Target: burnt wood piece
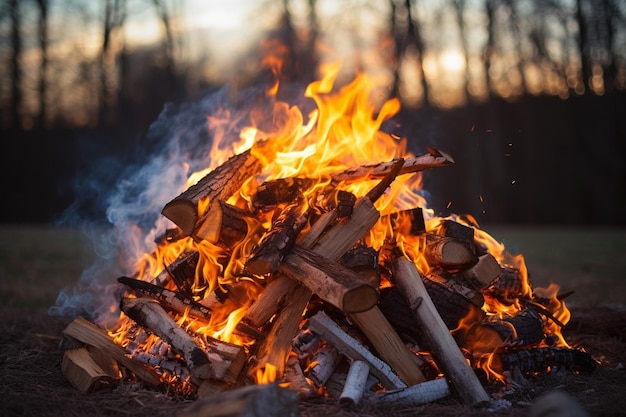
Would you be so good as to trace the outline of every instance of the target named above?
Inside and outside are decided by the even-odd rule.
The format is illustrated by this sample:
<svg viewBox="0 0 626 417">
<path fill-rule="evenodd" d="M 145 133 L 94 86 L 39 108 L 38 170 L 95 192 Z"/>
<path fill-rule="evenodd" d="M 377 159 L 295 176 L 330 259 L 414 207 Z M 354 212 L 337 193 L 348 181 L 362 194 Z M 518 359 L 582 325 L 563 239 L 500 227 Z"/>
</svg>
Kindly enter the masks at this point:
<svg viewBox="0 0 626 417">
<path fill-rule="evenodd" d="M 162 210 L 162 214 L 176 224 L 186 236 L 191 236 L 199 224 L 203 223 L 206 212 L 201 212 L 203 203 L 208 208 L 213 200 L 227 200 L 238 190 L 248 178 L 258 173 L 262 168 L 262 162 L 251 152 L 255 148 L 264 148 L 263 143 L 259 142 L 246 151 L 233 156 L 221 165 L 207 174 L 195 184 L 189 187 L 179 195 L 165 205 Z"/>
<path fill-rule="evenodd" d="M 405 158 L 401 169 L 398 175 L 417 172 L 432 168 L 448 166 L 455 163 L 451 156 L 444 152 L 434 148 L 428 148 L 428 153 L 418 156 Z M 393 168 L 395 161 L 366 165 L 331 174 L 331 178 L 334 183 L 345 182 L 352 182 L 362 180 L 365 178 L 371 179 L 384 178 Z"/>
<path fill-rule="evenodd" d="M 544 340 L 545 336 L 543 326 L 543 321 L 539 314 L 532 308 L 527 308 L 514 316 L 501 319 L 490 319 L 476 324 L 470 329 L 466 338 L 466 345 L 470 351 L 475 357 L 479 357 L 483 355 L 488 355 L 500 348 L 525 347 L 535 345 Z"/>
<path fill-rule="evenodd" d="M 162 233 L 155 237 L 154 242 L 158 245 L 162 245 L 172 243 L 177 241 L 185 237 L 180 228 L 176 227 L 167 229 Z"/>
<path fill-rule="evenodd" d="M 459 240 L 464 241 L 471 245 L 475 244 L 474 243 L 474 229 L 470 227 L 449 219 L 445 219 L 441 221 L 438 231 L 439 234 L 446 237 L 450 237 Z"/>
<path fill-rule="evenodd" d="M 467 287 L 462 280 L 457 279 L 458 275 L 450 273 L 447 271 L 440 269 L 433 269 L 427 274 L 426 278 L 431 281 L 435 282 L 444 286 L 450 290 L 457 293 L 465 298 L 474 305 L 480 308 L 483 306 L 485 299 L 484 295 L 480 292 Z"/>
<path fill-rule="evenodd" d="M 65 350 L 61 366 L 62 372 L 68 381 L 76 388 L 82 392 L 87 393 L 99 390 L 107 389 L 111 389 L 115 386 L 119 376 L 108 373 L 99 366 L 86 347 L 81 347 Z"/>
<path fill-rule="evenodd" d="M 412 406 L 429 403 L 446 397 L 450 395 L 450 391 L 448 383 L 445 377 L 439 378 L 423 382 L 406 388 L 394 390 L 388 390 L 381 394 L 376 394 L 375 399 L 384 404 L 389 404 L 393 405 L 397 404 L 408 405 Z"/>
<path fill-rule="evenodd" d="M 378 260 L 378 251 L 371 247 L 364 244 L 358 244 L 349 250 L 341 257 L 340 262 L 342 265 L 358 274 L 364 280 L 377 288 L 380 286 L 380 274 Z"/>
<path fill-rule="evenodd" d="M 572 348 L 556 347 L 532 347 L 523 349 L 509 350 L 497 353 L 494 357 L 492 363 L 493 369 L 500 373 L 517 369 L 524 374 L 543 373 L 554 367 L 560 367 L 574 372 L 591 373 L 599 367 L 599 363 L 587 352 Z"/>
<path fill-rule="evenodd" d="M 492 283 L 489 287 L 484 290 L 485 295 L 493 297 L 506 304 L 511 304 L 515 302 L 515 300 L 526 295 L 524 279 L 519 269 L 510 267 L 503 267 L 500 275 Z"/>
<path fill-rule="evenodd" d="M 180 292 L 187 297 L 192 297 L 196 273 L 196 269 L 199 259 L 199 252 L 195 250 L 188 250 L 179 255 L 177 259 L 169 265 L 164 268 L 151 282 L 154 285 L 162 287 L 166 286 L 172 280 Z"/>
<path fill-rule="evenodd" d="M 426 231 L 426 228 L 422 208 L 412 208 L 414 209 L 403 210 L 399 212 L 392 213 L 388 215 L 393 230 L 398 234 L 414 236 L 418 236 Z"/>
<path fill-rule="evenodd" d="M 356 201 L 356 197 L 353 193 L 343 190 L 332 188 L 318 195 L 315 200 L 315 207 L 319 209 L 323 212 L 327 212 L 335 210 L 337 214 L 337 218 L 345 218 L 351 215 Z"/>
<path fill-rule="evenodd" d="M 317 391 L 313 385 L 305 378 L 300 362 L 296 356 L 290 356 L 287 361 L 287 365 L 285 369 L 284 380 L 288 385 L 289 389 L 295 392 L 298 399 L 306 399 L 317 396 Z"/>
<path fill-rule="evenodd" d="M 341 406 L 350 408 L 356 406 L 360 401 L 364 393 L 369 373 L 369 366 L 366 362 L 359 360 L 353 360 L 350 365 L 344 386 L 344 387 L 339 397 L 339 403 Z"/>
<path fill-rule="evenodd" d="M 308 216 L 310 210 L 307 203 L 301 199 L 297 199 L 295 202 L 286 206 L 272 223 L 271 227 L 254 248 L 245 263 L 245 269 L 252 274 L 261 275 L 275 272 L 286 254 L 293 246 L 297 237 L 308 221 Z"/>
<path fill-rule="evenodd" d="M 423 282 L 432 300 L 442 317 L 442 318 L 450 330 L 457 328 L 462 319 L 466 317 L 473 312 L 480 312 L 476 318 L 485 316 L 481 309 L 482 304 L 478 305 L 465 295 L 458 292 L 444 283 L 435 281 L 427 277 Z M 479 292 L 477 298 L 481 297 Z"/>
<path fill-rule="evenodd" d="M 63 331 L 63 334 L 90 346 L 95 347 L 108 353 L 114 359 L 133 373 L 140 379 L 149 385 L 156 387 L 161 384 L 160 377 L 157 373 L 146 365 L 135 362 L 126 355 L 126 351 L 120 346 L 115 343 L 104 330 L 94 324 L 79 316 L 72 321 Z"/>
<path fill-rule="evenodd" d="M 204 336 L 202 337 L 208 341 L 207 351 L 203 350 L 185 330 L 179 327 L 176 323 L 158 303 L 151 299 L 139 298 L 123 298 L 120 303 L 121 310 L 137 323 L 147 329 L 172 346 L 172 348 L 181 354 L 190 371 L 195 383 L 199 383 L 203 379 L 215 379 L 227 382 L 235 382 L 239 373 L 245 362 L 245 354 L 241 347 L 223 342 Z"/>
<path fill-rule="evenodd" d="M 255 416 L 272 417 L 296 417 L 300 415 L 299 407 L 296 393 L 287 388 L 282 388 L 277 384 L 255 384 L 209 395 L 197 400 L 177 414 L 177 417 L 251 417 Z"/>
<path fill-rule="evenodd" d="M 312 365 L 310 365 L 306 376 L 319 388 L 323 386 L 331 375 L 343 357 L 337 348 L 330 344 L 325 344 L 312 356 Z"/>
<path fill-rule="evenodd" d="M 176 292 L 148 283 L 148 282 L 127 277 L 120 277 L 117 281 L 123 284 L 134 293 L 154 299 L 163 307 L 167 310 L 176 312 L 182 314 L 187 314 L 193 318 L 199 319 L 205 322 L 209 322 L 212 314 L 212 310 L 208 308 L 181 293 Z"/>
<path fill-rule="evenodd" d="M 258 224 L 255 218 L 248 211 L 232 205 L 217 199 L 211 201 L 203 221 L 196 229 L 193 233 L 193 237 L 197 240 L 204 240 L 216 244 L 220 244 L 228 248 L 232 248 L 248 234 L 249 226 Z"/>
<path fill-rule="evenodd" d="M 290 279 L 283 275 L 279 274 L 269 282 L 261 294 L 250 306 L 247 310 L 242 322 L 246 323 L 255 328 L 260 328 L 266 324 L 276 312 L 281 310 L 288 302 L 288 298 L 298 285 L 298 282 Z"/>
<path fill-rule="evenodd" d="M 370 372 L 377 377 L 383 386 L 389 389 L 402 388 L 407 386 L 393 371 L 391 367 L 385 362 L 376 357 L 372 352 L 356 339 L 348 334 L 342 329 L 323 312 L 321 311 L 310 318 L 305 326 L 339 350 L 343 354 L 353 360 L 361 360 L 367 363 L 370 367 Z"/>
<path fill-rule="evenodd" d="M 436 235 L 431 233 L 426 235 L 426 244 L 424 250 L 424 256 L 428 263 L 432 267 L 440 267 L 449 270 L 454 271 L 471 267 L 478 262 L 478 258 L 474 253 L 469 243 L 453 238 Z"/>
<path fill-rule="evenodd" d="M 465 357 L 457 345 L 448 328 L 440 316 L 425 287 L 421 276 L 413 262 L 404 257 L 399 257 L 392 263 L 393 278 L 404 297 L 412 313 L 431 349 L 434 357 L 448 379 L 452 381 L 456 390 L 467 405 L 475 407 L 485 405 L 490 402 L 490 398 L 484 389 L 480 381 L 467 362 Z"/>
<path fill-rule="evenodd" d="M 387 189 L 399 174 L 403 166 L 404 161 L 403 157 L 393 161 L 391 168 L 385 177 L 374 187 L 367 193 L 366 197 L 370 199 L 372 202 L 376 202 L 385 192 Z"/>
<path fill-rule="evenodd" d="M 302 191 L 315 184 L 315 180 L 307 178 L 282 178 L 263 182 L 257 189 L 251 198 L 251 204 L 255 212 L 260 211 L 262 212 L 271 210 L 281 204 L 292 202 L 302 195 Z"/>
</svg>

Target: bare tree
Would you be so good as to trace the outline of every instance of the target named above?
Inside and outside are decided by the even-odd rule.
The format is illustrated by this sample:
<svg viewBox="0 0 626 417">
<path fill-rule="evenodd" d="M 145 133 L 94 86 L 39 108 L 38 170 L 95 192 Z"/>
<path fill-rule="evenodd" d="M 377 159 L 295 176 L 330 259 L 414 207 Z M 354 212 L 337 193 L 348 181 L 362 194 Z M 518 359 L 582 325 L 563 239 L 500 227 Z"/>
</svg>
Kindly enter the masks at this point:
<svg viewBox="0 0 626 417">
<path fill-rule="evenodd" d="M 22 21 L 21 16 L 20 4 L 18 0 L 9 0 L 8 4 L 11 24 L 11 43 L 12 51 L 10 60 L 11 70 L 11 85 L 10 104 L 11 122 L 14 127 L 18 129 L 22 129 L 21 108 L 23 99 L 22 92 L 22 71 L 21 64 L 22 46 L 21 25 Z"/>
<path fill-rule="evenodd" d="M 457 24 L 459 31 L 462 53 L 464 61 L 464 70 L 463 91 L 465 102 L 469 103 L 472 99 L 469 90 L 470 77 L 469 56 L 470 51 L 469 50 L 468 38 L 466 32 L 465 18 L 464 16 L 467 0 L 451 0 L 455 15 Z"/>
<path fill-rule="evenodd" d="M 48 0 L 36 0 L 39 11 L 38 34 L 39 46 L 41 58 L 39 69 L 39 82 L 38 87 L 39 107 L 36 122 L 38 128 L 43 128 L 46 122 L 47 114 L 47 80 L 48 56 Z"/>
<path fill-rule="evenodd" d="M 583 0 L 576 0 L 576 18 L 578 25 L 578 46 L 580 57 L 581 76 L 585 91 L 591 91 L 591 74 L 592 74 L 590 62 L 589 31 L 587 20 L 584 10 Z"/>
</svg>

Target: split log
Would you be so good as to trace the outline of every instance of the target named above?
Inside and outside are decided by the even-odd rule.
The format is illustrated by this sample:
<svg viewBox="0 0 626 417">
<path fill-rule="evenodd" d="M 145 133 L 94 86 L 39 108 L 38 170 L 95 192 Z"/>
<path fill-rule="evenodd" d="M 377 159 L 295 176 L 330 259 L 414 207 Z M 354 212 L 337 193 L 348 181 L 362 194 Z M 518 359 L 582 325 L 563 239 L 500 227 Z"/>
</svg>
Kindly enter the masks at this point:
<svg viewBox="0 0 626 417">
<path fill-rule="evenodd" d="M 364 392 L 369 373 L 369 367 L 366 362 L 359 360 L 353 360 L 350 365 L 350 366 L 342 393 L 340 395 L 339 400 L 339 404 L 344 407 L 353 407 L 358 404 Z"/>
<path fill-rule="evenodd" d="M 453 238 L 459 240 L 466 242 L 471 245 L 475 244 L 474 243 L 474 228 L 464 225 L 453 220 L 445 219 L 440 222 L 438 233 L 442 236 Z"/>
<path fill-rule="evenodd" d="M 356 197 L 353 193 L 343 190 L 338 190 L 334 188 L 317 196 L 315 200 L 315 207 L 319 209 L 323 212 L 336 211 L 338 218 L 346 218 L 351 216 L 356 201 Z"/>
<path fill-rule="evenodd" d="M 209 322 L 212 314 L 211 310 L 203 305 L 186 296 L 181 293 L 176 292 L 148 283 L 148 282 L 127 277 L 120 277 L 117 281 L 123 284 L 133 292 L 137 294 L 151 298 L 159 302 L 161 306 L 168 310 L 187 315 L 193 318 L 199 319 L 205 322 Z"/>
<path fill-rule="evenodd" d="M 112 388 L 116 383 L 118 376 L 109 374 L 99 366 L 85 347 L 81 347 L 65 350 L 61 366 L 63 374 L 70 383 L 81 392 L 88 393 L 98 390 Z"/>
<path fill-rule="evenodd" d="M 300 415 L 296 393 L 286 388 L 282 388 L 275 384 L 255 384 L 204 397 L 195 401 L 181 412 L 176 417 L 255 417 L 259 416 L 268 417 L 295 417 Z"/>
<path fill-rule="evenodd" d="M 481 406 L 489 403 L 489 397 L 476 375 L 470 367 L 428 294 L 421 277 L 414 263 L 404 257 L 399 257 L 392 263 L 393 278 L 399 287 L 407 302 L 416 320 L 419 324 L 437 362 L 444 371 L 445 375 L 453 382 L 456 390 L 467 404 L 473 406 Z"/>
<path fill-rule="evenodd" d="M 314 180 L 307 178 L 281 178 L 261 183 L 251 198 L 251 204 L 255 212 L 259 211 L 263 212 L 271 210 L 281 204 L 292 202 L 302 194 L 302 191 L 308 188 L 314 184 Z"/>
<path fill-rule="evenodd" d="M 362 312 L 375 306 L 378 300 L 378 291 L 376 287 L 364 281 L 352 271 L 312 251 L 300 247 L 295 245 L 279 266 L 279 271 L 285 275 L 300 282 L 321 298 L 343 311 L 349 313 Z"/>
<path fill-rule="evenodd" d="M 446 166 L 454 164 L 454 160 L 451 156 L 444 152 L 434 148 L 428 148 L 428 153 L 420 156 L 405 158 L 399 174 L 400 175 L 422 171 L 427 169 Z M 365 178 L 374 179 L 385 177 L 391 170 L 395 162 L 394 161 L 362 166 L 331 174 L 331 178 L 334 183 L 359 181 Z"/>
<path fill-rule="evenodd" d="M 389 390 L 375 397 L 381 402 L 392 404 L 417 405 L 429 403 L 449 396 L 450 392 L 446 378 L 438 378 L 405 388 L 396 390 Z"/>
<path fill-rule="evenodd" d="M 417 236 L 425 232 L 426 228 L 422 208 L 414 208 L 412 209 L 399 211 L 388 215 L 393 230 L 398 234 L 413 236 Z"/>
<path fill-rule="evenodd" d="M 463 272 L 463 277 L 475 290 L 481 290 L 487 287 L 499 277 L 502 272 L 502 268 L 496 259 L 490 254 L 485 254 L 478 257 L 478 262 L 473 266 Z"/>
<path fill-rule="evenodd" d="M 524 277 L 519 269 L 510 267 L 503 267 L 500 275 L 489 287 L 484 290 L 485 295 L 493 297 L 506 304 L 511 304 L 521 297 L 530 294 L 526 294 L 526 287 Z"/>
<path fill-rule="evenodd" d="M 221 200 L 213 199 L 203 220 L 193 232 L 193 237 L 197 240 L 204 240 L 211 243 L 217 244 L 221 244 L 226 247 L 231 248 L 245 238 L 251 228 L 254 230 L 259 224 L 257 220 L 250 213 L 245 210 L 227 203 Z"/>
<path fill-rule="evenodd" d="M 63 330 L 63 334 L 86 344 L 107 352 L 114 359 L 133 373 L 140 379 L 152 386 L 159 386 L 161 382 L 160 377 L 154 370 L 142 364 L 136 363 L 127 356 L 125 350 L 111 339 L 106 332 L 94 324 L 79 316 L 75 319 Z"/>
<path fill-rule="evenodd" d="M 368 283 L 378 288 L 380 284 L 380 276 L 378 260 L 378 251 L 364 244 L 358 244 L 346 252 L 340 259 L 340 263 L 347 268 L 353 271 Z"/>
<path fill-rule="evenodd" d="M 216 340 L 204 336 L 210 343 L 209 349 L 206 353 L 185 330 L 179 327 L 176 323 L 159 304 L 150 299 L 138 298 L 123 298 L 120 303 L 121 310 L 137 323 L 150 331 L 171 345 L 173 349 L 179 352 L 184 359 L 193 377 L 198 380 L 211 378 L 234 383 L 245 361 L 245 354 L 241 347 Z"/>
<path fill-rule="evenodd" d="M 254 248 L 245 263 L 245 269 L 252 274 L 261 275 L 275 272 L 283 258 L 295 243 L 297 237 L 308 221 L 309 208 L 305 201 L 298 199 L 295 202 L 285 207 L 273 222 L 271 227 Z"/>
<path fill-rule="evenodd" d="M 268 283 L 259 297 L 251 305 L 248 309 L 242 321 L 256 328 L 260 328 L 267 323 L 275 313 L 284 307 L 287 299 L 293 292 L 298 285 L 297 281 L 292 280 L 283 275 L 279 275 Z"/>
<path fill-rule="evenodd" d="M 433 234 L 427 234 L 426 243 L 424 250 L 424 255 L 428 263 L 432 267 L 440 267 L 449 270 L 457 270 L 467 268 L 477 263 L 478 259 L 474 253 L 469 243 L 459 240 L 453 238 L 445 237 Z"/>
<path fill-rule="evenodd" d="M 407 386 L 393 371 L 388 364 L 379 359 L 357 340 L 344 331 L 323 312 L 319 312 L 309 319 L 306 325 L 311 331 L 318 334 L 326 341 L 334 346 L 343 354 L 353 360 L 360 360 L 365 362 L 369 365 L 371 373 L 378 378 L 381 383 L 388 389 L 401 388 Z"/>
<path fill-rule="evenodd" d="M 254 154 L 253 149 L 258 148 L 263 148 L 263 142 L 255 143 L 254 147 L 232 157 L 218 167 L 207 174 L 195 184 L 189 187 L 178 196 L 166 204 L 162 210 L 162 214 L 173 222 L 188 236 L 192 235 L 198 224 L 203 223 L 206 214 L 201 208 L 204 203 L 208 208 L 214 200 L 221 200 L 225 201 L 241 188 L 244 182 L 251 176 L 259 172 L 262 167 L 262 163 Z"/>
<path fill-rule="evenodd" d="M 160 273 L 152 280 L 152 284 L 162 287 L 164 287 L 171 279 L 181 293 L 190 298 L 194 295 L 193 291 L 196 273 L 196 270 L 200 255 L 198 251 L 194 250 L 190 250 L 184 252 Z"/>
</svg>

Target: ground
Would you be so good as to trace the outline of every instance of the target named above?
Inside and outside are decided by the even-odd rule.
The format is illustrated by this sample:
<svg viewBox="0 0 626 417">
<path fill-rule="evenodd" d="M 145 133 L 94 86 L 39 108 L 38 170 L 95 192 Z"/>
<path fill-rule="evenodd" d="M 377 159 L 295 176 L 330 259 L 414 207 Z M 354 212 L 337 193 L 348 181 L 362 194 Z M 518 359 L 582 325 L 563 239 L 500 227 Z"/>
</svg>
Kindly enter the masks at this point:
<svg viewBox="0 0 626 417">
<path fill-rule="evenodd" d="M 564 333 L 569 344 L 584 349 L 599 362 L 599 366 L 592 374 L 575 374 L 568 371 L 553 372 L 528 378 L 526 383 L 515 388 L 490 385 L 487 390 L 495 396 L 505 399 L 510 406 L 495 410 L 475 410 L 463 405 L 454 394 L 446 399 L 420 406 L 393 405 L 384 408 L 363 404 L 354 409 L 342 409 L 334 401 L 319 399 L 299 402 L 302 417 L 331 416 L 490 416 L 528 416 L 532 409 L 532 404 L 546 392 L 563 391 L 592 416 L 613 416 L 626 415 L 626 299 L 626 229 L 486 226 L 485 230 L 504 243 L 511 252 L 524 254 L 534 286 L 545 286 L 554 281 L 564 290 L 576 291 L 567 300 L 573 316 Z M 90 243 L 79 231 L 35 226 L 1 226 L 0 231 L 0 349 L 0 416 L 16 416 L 174 416 L 190 404 L 191 400 L 148 389 L 139 384 L 125 383 L 112 390 L 83 394 L 73 387 L 62 375 L 61 368 L 64 346 L 61 332 L 69 320 L 48 316 L 47 310 L 63 287 L 74 285 L 84 268 L 90 265 L 93 256 Z"/>
</svg>

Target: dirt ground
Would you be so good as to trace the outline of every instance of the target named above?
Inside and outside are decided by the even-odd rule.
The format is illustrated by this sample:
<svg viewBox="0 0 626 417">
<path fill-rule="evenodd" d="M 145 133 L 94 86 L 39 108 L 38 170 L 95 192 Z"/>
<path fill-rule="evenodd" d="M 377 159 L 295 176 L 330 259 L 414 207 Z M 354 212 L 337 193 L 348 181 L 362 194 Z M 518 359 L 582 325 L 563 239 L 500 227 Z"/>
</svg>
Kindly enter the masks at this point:
<svg viewBox="0 0 626 417">
<path fill-rule="evenodd" d="M 560 370 L 527 377 L 526 382 L 515 387 L 488 384 L 487 391 L 506 405 L 498 409 L 472 409 L 462 404 L 454 392 L 448 398 L 425 405 L 413 406 L 396 405 L 384 407 L 364 403 L 353 409 L 346 409 L 327 399 L 299 401 L 300 416 L 324 416 L 525 416 L 533 414 L 533 404 L 545 394 L 555 391 L 563 392 L 591 416 L 626 416 L 626 281 L 626 230 L 498 227 L 484 227 L 513 253 L 524 253 L 534 286 L 544 286 L 554 281 L 564 290 L 576 291 L 567 301 L 573 316 L 563 332 L 568 343 L 589 353 L 600 365 L 591 373 L 576 373 Z M 192 399 L 180 398 L 130 382 L 122 383 L 113 389 L 82 394 L 62 376 L 61 367 L 64 347 L 61 331 L 70 321 L 48 316 L 47 310 L 63 287 L 74 285 L 84 268 L 90 265 L 93 255 L 89 240 L 76 230 L 52 229 L 33 226 L 2 226 L 0 232 L 0 416 L 175 416 L 192 403 Z"/>
</svg>

